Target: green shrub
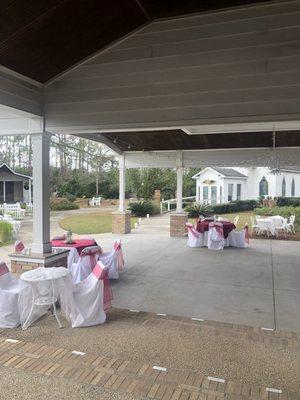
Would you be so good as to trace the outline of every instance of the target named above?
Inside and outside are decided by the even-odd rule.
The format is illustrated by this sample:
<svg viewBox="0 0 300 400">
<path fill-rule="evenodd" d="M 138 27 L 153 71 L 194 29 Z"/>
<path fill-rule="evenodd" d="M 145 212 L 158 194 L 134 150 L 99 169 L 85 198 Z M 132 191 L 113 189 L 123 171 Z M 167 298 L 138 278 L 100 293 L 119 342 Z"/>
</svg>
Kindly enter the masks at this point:
<svg viewBox="0 0 300 400">
<path fill-rule="evenodd" d="M 70 201 L 65 198 L 52 198 L 50 201 L 50 208 L 52 211 L 56 211 L 71 210 L 78 209 L 79 207 L 77 204 Z"/>
<path fill-rule="evenodd" d="M 272 216 L 279 215 L 285 218 L 287 218 L 291 216 L 291 215 L 295 215 L 296 217 L 296 222 L 300 222 L 300 207 L 287 206 L 283 207 L 278 207 L 278 206 L 273 208 L 263 207 L 255 209 L 254 211 L 256 215 L 265 216 Z"/>
<path fill-rule="evenodd" d="M 0 221 L 0 243 L 5 243 L 11 241 L 13 237 L 13 228 L 11 224 L 9 222 L 5 221 Z"/>
<path fill-rule="evenodd" d="M 251 211 L 258 207 L 259 203 L 255 200 L 241 200 L 237 201 L 223 204 L 218 204 L 213 206 L 212 209 L 213 213 L 218 214 L 225 214 L 238 212 L 245 211 Z"/>
<path fill-rule="evenodd" d="M 63 197 L 66 198 L 69 202 L 73 202 L 72 203 L 76 201 L 77 197 L 75 195 L 71 194 L 68 194 Z"/>
<path fill-rule="evenodd" d="M 191 218 L 198 218 L 199 216 L 206 217 L 212 214 L 212 209 L 210 205 L 206 204 L 200 204 L 194 203 L 194 204 L 186 206 L 185 209 L 186 212 L 188 212 L 188 217 Z"/>
<path fill-rule="evenodd" d="M 149 200 L 140 200 L 138 201 L 129 203 L 129 205 L 128 207 L 132 214 L 133 215 L 139 217 L 143 217 L 147 215 L 147 214 L 152 215 L 153 215 L 155 211 L 155 207 L 153 203 Z"/>
<path fill-rule="evenodd" d="M 279 197 L 275 200 L 277 201 L 277 206 L 280 207 L 287 206 L 300 207 L 300 197 Z"/>
</svg>

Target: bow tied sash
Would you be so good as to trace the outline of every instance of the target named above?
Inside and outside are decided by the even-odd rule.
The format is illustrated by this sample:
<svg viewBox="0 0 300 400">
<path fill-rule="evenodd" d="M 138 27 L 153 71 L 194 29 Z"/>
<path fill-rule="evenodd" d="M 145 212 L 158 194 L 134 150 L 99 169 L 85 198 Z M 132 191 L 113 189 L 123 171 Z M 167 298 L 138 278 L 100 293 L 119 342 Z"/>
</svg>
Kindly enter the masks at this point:
<svg viewBox="0 0 300 400">
<path fill-rule="evenodd" d="M 222 224 L 214 223 L 213 222 L 209 224 L 209 229 L 213 229 L 214 228 L 217 232 L 220 239 L 224 239 L 224 233 Z"/>
<path fill-rule="evenodd" d="M 10 272 L 9 271 L 9 270 L 6 264 L 7 263 L 2 262 L 2 264 L 0 261 L 0 276 L 4 275 Z"/>
<path fill-rule="evenodd" d="M 117 260 L 118 272 L 123 271 L 125 263 L 124 260 L 122 246 L 121 241 L 115 242 L 114 245 L 114 250 L 117 255 Z"/>
<path fill-rule="evenodd" d="M 93 273 L 95 275 L 97 279 L 99 279 L 103 281 L 103 291 L 104 289 L 103 297 L 103 301 L 104 311 L 106 311 L 112 307 L 111 304 L 112 298 L 113 300 L 113 295 L 108 276 L 108 272 L 107 268 L 103 267 L 98 263 L 94 266 Z"/>
</svg>

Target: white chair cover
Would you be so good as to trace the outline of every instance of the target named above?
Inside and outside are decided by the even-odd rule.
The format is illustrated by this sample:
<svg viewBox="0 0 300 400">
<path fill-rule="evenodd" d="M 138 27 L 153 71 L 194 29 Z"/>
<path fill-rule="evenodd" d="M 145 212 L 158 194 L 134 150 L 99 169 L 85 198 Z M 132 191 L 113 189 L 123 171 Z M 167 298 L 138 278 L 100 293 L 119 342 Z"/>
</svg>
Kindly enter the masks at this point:
<svg viewBox="0 0 300 400">
<path fill-rule="evenodd" d="M 240 248 L 244 248 L 248 247 L 248 236 L 247 229 L 249 229 L 245 227 L 243 230 L 237 231 L 239 230 L 234 230 L 230 232 L 228 236 L 229 246 L 234 247 Z"/>
<path fill-rule="evenodd" d="M 62 310 L 66 316 L 66 318 L 70 321 L 73 328 L 80 327 L 85 327 L 103 324 L 107 318 L 104 309 L 104 280 L 107 275 L 107 269 L 101 267 L 101 265 L 97 264 L 90 275 L 84 280 L 76 284 L 72 283 L 69 279 L 68 285 L 65 291 L 61 296 L 61 304 Z"/>
<path fill-rule="evenodd" d="M 72 266 L 73 264 L 78 262 L 80 257 L 79 256 L 77 249 L 73 247 L 52 247 L 52 250 L 60 251 L 61 250 L 69 250 L 67 262 L 68 268 L 71 272 Z M 56 239 L 51 239 L 54 240 Z"/>
<path fill-rule="evenodd" d="M 224 248 L 225 242 L 224 238 L 223 227 L 221 223 L 217 222 L 213 222 L 209 224 L 208 238 L 207 243 L 208 248 L 212 250 L 221 250 Z"/>
<path fill-rule="evenodd" d="M 20 325 L 20 316 L 19 312 L 18 303 L 19 294 L 27 285 L 26 283 L 15 277 L 10 273 L 8 267 L 4 262 L 0 262 L 0 328 L 14 328 Z"/>
<path fill-rule="evenodd" d="M 108 268 L 108 275 L 109 279 L 119 279 L 119 272 L 123 270 L 124 268 L 124 262 L 122 246 L 121 240 L 117 240 L 114 244 L 113 250 L 110 252 L 106 252 L 102 253 L 99 257 L 99 261 L 101 261 L 102 262 L 104 266 Z"/>
<path fill-rule="evenodd" d="M 74 283 L 79 283 L 85 279 L 91 274 L 93 269 L 97 263 L 99 257 L 102 253 L 102 250 L 100 246 L 89 246 L 82 250 L 81 254 L 77 263 L 73 263 L 69 268 L 73 277 Z"/>
<path fill-rule="evenodd" d="M 199 232 L 194 228 L 192 224 L 188 223 L 186 224 L 188 231 L 188 243 L 187 243 L 189 247 L 201 247 L 205 246 L 204 238 L 204 234 L 203 234 Z"/>
</svg>

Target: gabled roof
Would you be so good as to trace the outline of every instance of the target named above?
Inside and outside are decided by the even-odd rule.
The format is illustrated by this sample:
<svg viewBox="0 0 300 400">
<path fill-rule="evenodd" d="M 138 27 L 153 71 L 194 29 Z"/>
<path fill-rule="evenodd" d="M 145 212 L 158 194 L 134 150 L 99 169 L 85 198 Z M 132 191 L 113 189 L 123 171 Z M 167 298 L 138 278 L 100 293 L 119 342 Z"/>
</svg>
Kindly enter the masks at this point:
<svg viewBox="0 0 300 400">
<path fill-rule="evenodd" d="M 291 167 L 280 168 L 280 171 L 289 172 L 293 172 L 300 173 L 300 167 L 298 166 L 299 167 L 295 166 L 291 166 Z"/>
<path fill-rule="evenodd" d="M 202 173 L 208 170 L 210 170 L 215 171 L 223 176 L 223 177 L 228 178 L 242 178 L 244 179 L 248 177 L 235 169 L 234 168 L 230 168 L 212 167 L 208 167 L 206 168 L 205 168 L 201 171 L 197 173 L 197 174 L 193 176 L 193 179 L 197 179 Z"/>
<path fill-rule="evenodd" d="M 2 171 L 7 172 L 19 177 L 27 179 L 31 179 L 32 181 L 32 177 L 28 176 L 23 174 L 17 173 L 10 168 L 6 163 L 2 163 L 0 166 L 0 174 Z"/>
</svg>

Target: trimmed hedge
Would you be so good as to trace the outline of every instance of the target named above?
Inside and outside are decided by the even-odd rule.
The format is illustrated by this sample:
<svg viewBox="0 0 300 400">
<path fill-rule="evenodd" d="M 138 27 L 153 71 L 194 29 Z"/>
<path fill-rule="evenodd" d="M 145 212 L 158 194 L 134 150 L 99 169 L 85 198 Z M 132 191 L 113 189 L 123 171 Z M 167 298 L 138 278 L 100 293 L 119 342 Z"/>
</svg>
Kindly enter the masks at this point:
<svg viewBox="0 0 300 400">
<path fill-rule="evenodd" d="M 274 216 L 279 215 L 285 218 L 287 218 L 291 216 L 291 215 L 295 215 L 296 217 L 296 221 L 297 223 L 300 219 L 300 207 L 287 206 L 283 207 L 278 207 L 278 206 L 273 208 L 265 207 L 257 208 L 254 210 L 255 214 L 262 216 Z"/>
<path fill-rule="evenodd" d="M 279 207 L 287 206 L 300 207 L 300 197 L 278 197 L 276 200 L 278 208 Z"/>
<path fill-rule="evenodd" d="M 225 214 L 238 212 L 245 211 L 251 211 L 258 207 L 259 203 L 255 200 L 239 200 L 241 201 L 237 201 L 223 204 L 218 204 L 213 206 L 212 209 L 213 213 L 218 214 Z"/>
<path fill-rule="evenodd" d="M 79 206 L 75 203 L 70 201 L 65 198 L 52 198 L 50 201 L 50 209 L 53 211 L 57 211 L 72 210 L 79 209 Z"/>
<path fill-rule="evenodd" d="M 11 241 L 13 237 L 13 228 L 11 224 L 9 222 L 5 221 L 0 221 L 0 243 L 5 243 Z"/>
</svg>

